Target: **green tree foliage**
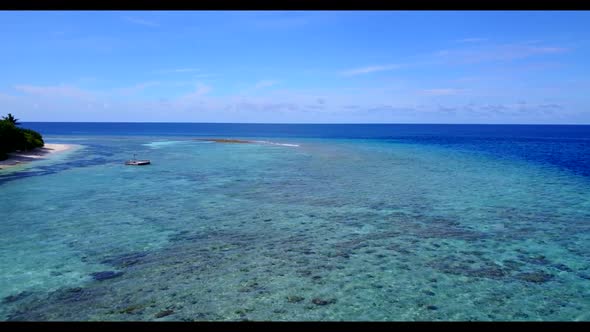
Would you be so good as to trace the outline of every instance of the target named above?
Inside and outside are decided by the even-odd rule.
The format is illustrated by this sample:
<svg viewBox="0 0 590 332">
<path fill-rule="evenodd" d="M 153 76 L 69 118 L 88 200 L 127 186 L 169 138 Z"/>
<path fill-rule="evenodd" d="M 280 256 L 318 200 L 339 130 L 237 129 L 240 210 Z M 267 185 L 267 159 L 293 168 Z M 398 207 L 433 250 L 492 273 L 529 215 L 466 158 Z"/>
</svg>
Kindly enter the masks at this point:
<svg viewBox="0 0 590 332">
<path fill-rule="evenodd" d="M 44 142 L 41 134 L 33 130 L 22 128 L 17 128 L 18 120 L 8 113 L 8 116 L 4 117 L 0 121 L 0 160 L 6 159 L 8 153 L 16 151 L 25 151 L 44 146 Z"/>
<path fill-rule="evenodd" d="M 6 159 L 6 154 L 13 151 L 17 150 L 18 142 L 22 142 L 24 138 L 24 134 L 13 124 L 11 122 L 4 120 L 0 120 L 0 160 Z"/>
<path fill-rule="evenodd" d="M 18 119 L 17 119 L 10 113 L 8 113 L 8 115 L 2 118 L 2 120 L 7 121 L 15 125 L 16 126 L 20 125 L 20 123 L 18 123 Z"/>
<path fill-rule="evenodd" d="M 21 129 L 22 132 L 24 136 L 24 147 L 23 145 L 24 150 L 27 150 L 35 148 L 44 146 L 44 142 L 41 135 L 37 132 L 29 129 Z"/>
</svg>

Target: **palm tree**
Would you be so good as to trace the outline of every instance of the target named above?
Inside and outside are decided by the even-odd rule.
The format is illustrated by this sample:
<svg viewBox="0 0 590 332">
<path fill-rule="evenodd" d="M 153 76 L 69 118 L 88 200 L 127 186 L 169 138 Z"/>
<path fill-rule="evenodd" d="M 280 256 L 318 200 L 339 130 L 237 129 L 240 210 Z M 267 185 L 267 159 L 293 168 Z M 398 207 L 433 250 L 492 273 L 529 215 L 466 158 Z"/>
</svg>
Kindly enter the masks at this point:
<svg viewBox="0 0 590 332">
<path fill-rule="evenodd" d="M 10 113 L 8 113 L 8 115 L 2 118 L 2 119 L 11 123 L 16 126 L 20 124 L 19 122 L 18 124 L 18 119 L 17 119 Z"/>
</svg>

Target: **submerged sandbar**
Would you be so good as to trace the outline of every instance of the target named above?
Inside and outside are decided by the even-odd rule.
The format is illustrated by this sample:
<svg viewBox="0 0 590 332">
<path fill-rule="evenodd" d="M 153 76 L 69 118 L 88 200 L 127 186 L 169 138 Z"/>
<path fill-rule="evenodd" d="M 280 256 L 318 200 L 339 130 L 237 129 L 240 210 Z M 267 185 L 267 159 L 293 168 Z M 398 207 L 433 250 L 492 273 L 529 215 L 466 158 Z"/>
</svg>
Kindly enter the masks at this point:
<svg viewBox="0 0 590 332">
<path fill-rule="evenodd" d="M 253 141 L 243 140 L 233 139 L 229 139 L 209 138 L 197 138 L 193 140 L 204 141 L 206 141 L 220 143 L 257 143 Z"/>
</svg>

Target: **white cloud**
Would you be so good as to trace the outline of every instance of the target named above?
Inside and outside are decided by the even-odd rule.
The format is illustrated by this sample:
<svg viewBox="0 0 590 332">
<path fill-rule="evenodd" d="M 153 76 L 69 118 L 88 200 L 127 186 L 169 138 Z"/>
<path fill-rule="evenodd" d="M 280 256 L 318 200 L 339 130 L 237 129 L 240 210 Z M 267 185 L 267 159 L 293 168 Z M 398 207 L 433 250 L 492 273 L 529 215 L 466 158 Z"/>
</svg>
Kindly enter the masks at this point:
<svg viewBox="0 0 590 332">
<path fill-rule="evenodd" d="M 251 26 L 264 29 L 285 29 L 298 28 L 309 24 L 312 17 L 311 13 L 307 12 L 283 11 L 276 12 L 271 11 L 265 12 L 247 13 L 242 22 L 246 24 L 246 26 Z"/>
<path fill-rule="evenodd" d="M 196 72 L 200 70 L 196 68 L 178 68 L 176 69 L 169 69 L 156 71 L 156 73 L 181 73 L 192 72 Z"/>
<path fill-rule="evenodd" d="M 89 91 L 83 90 L 77 87 L 67 85 L 47 86 L 23 85 L 15 85 L 14 88 L 18 91 L 31 95 L 43 97 L 59 98 L 60 97 L 81 99 L 85 99 L 97 97 L 95 93 Z"/>
<path fill-rule="evenodd" d="M 403 65 L 395 64 L 391 64 L 387 65 L 380 65 L 370 66 L 358 68 L 342 71 L 341 74 L 345 76 L 352 76 L 372 73 L 375 72 L 386 71 L 400 68 Z"/>
<path fill-rule="evenodd" d="M 147 82 L 139 83 L 133 86 L 119 89 L 115 90 L 125 95 L 129 95 L 138 93 L 149 87 L 150 87 L 162 84 L 161 83 L 157 81 L 149 81 Z"/>
<path fill-rule="evenodd" d="M 467 38 L 455 40 L 455 42 L 462 43 L 474 43 L 486 41 L 488 39 L 483 38 L 479 38 L 473 37 L 475 38 Z"/>
<path fill-rule="evenodd" d="M 464 98 L 458 101 L 451 98 L 424 98 L 424 96 L 447 96 L 460 94 L 467 90 L 445 86 L 429 89 L 408 89 L 397 92 L 385 91 L 326 89 L 319 93 L 316 89 L 300 90 L 289 89 L 267 90 L 264 94 L 216 96 L 209 94 L 213 87 L 199 82 L 193 82 L 193 90 L 185 95 L 167 100 L 156 100 L 137 95 L 122 99 L 116 90 L 86 91 L 72 85 L 41 86 L 31 85 L 19 85 L 14 88 L 22 93 L 0 94 L 0 108 L 9 109 L 20 118 L 32 121 L 165 121 L 173 121 L 244 122 L 404 122 L 510 123 L 545 122 L 583 121 L 583 117 L 590 119 L 590 115 L 558 101 L 542 102 L 531 100 L 526 103 L 506 99 L 490 105 L 483 100 L 462 105 Z M 157 82 L 144 82 L 127 89 L 140 89 L 157 84 Z"/>
<path fill-rule="evenodd" d="M 255 89 L 259 89 L 273 86 L 279 83 L 275 80 L 262 80 L 258 82 L 257 82 L 254 87 Z"/>
<path fill-rule="evenodd" d="M 540 55 L 567 53 L 570 49 L 562 47 L 548 46 L 533 46 L 527 43 L 519 43 L 517 44 L 508 44 L 474 48 L 476 47 L 467 48 L 440 50 L 433 54 L 440 59 L 450 62 L 461 63 L 478 63 L 483 62 L 506 61 L 518 60 Z"/>
<path fill-rule="evenodd" d="M 158 23 L 135 17 L 126 16 L 122 18 L 131 23 L 146 26 L 155 27 L 159 27 L 160 25 Z"/>
<path fill-rule="evenodd" d="M 192 93 L 199 96 L 204 95 L 211 91 L 211 87 L 203 84 L 202 83 L 198 83 L 195 91 L 196 92 Z"/>
<path fill-rule="evenodd" d="M 18 99 L 16 96 L 11 95 L 3 93 L 0 92 L 0 101 L 12 101 Z"/>
<path fill-rule="evenodd" d="M 203 101 L 202 97 L 203 97 L 213 89 L 209 86 L 199 82 L 196 86 L 195 90 L 191 92 L 180 97 L 179 100 L 181 104 L 186 105 L 186 104 L 191 102 L 195 102 L 195 98 L 196 99 L 202 102 Z"/>
<path fill-rule="evenodd" d="M 427 89 L 421 90 L 421 94 L 431 96 L 439 96 L 456 95 L 464 91 L 464 90 L 460 89 L 448 88 L 439 88 L 437 89 Z"/>
</svg>

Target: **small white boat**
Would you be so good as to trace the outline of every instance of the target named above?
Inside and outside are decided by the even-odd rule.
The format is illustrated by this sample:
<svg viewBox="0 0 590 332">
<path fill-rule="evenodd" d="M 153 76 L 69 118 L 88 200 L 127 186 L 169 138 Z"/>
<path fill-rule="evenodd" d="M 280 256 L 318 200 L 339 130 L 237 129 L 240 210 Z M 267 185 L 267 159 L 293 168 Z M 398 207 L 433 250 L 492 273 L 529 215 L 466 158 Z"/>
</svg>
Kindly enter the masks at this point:
<svg viewBox="0 0 590 332">
<path fill-rule="evenodd" d="M 147 165 L 151 163 L 150 160 L 139 160 L 135 159 L 135 155 L 134 154 L 134 158 L 125 162 L 125 165 L 139 166 L 143 165 Z"/>
<path fill-rule="evenodd" d="M 143 165 L 147 165 L 151 163 L 150 160 L 130 160 L 125 162 L 125 165 L 132 165 L 136 166 Z"/>
</svg>

